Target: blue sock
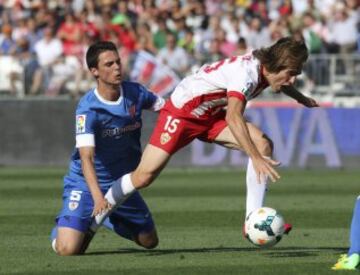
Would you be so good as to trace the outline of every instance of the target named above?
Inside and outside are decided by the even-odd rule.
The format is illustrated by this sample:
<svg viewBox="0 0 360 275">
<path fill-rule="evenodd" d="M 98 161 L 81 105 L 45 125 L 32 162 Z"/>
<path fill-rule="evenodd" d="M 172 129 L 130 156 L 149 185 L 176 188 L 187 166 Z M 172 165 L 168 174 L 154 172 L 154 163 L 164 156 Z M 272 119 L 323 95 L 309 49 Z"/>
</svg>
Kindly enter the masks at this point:
<svg viewBox="0 0 360 275">
<path fill-rule="evenodd" d="M 133 235 L 130 229 L 126 226 L 119 222 L 110 222 L 110 221 L 109 217 L 104 220 L 103 225 L 104 226 L 110 230 L 114 231 L 116 233 L 126 239 L 133 241 Z"/>
<path fill-rule="evenodd" d="M 359 196 L 356 201 L 355 206 L 353 211 L 353 215 L 352 220 L 350 232 L 350 247 L 348 253 L 349 256 L 354 253 L 360 254 L 360 196 Z"/>
</svg>

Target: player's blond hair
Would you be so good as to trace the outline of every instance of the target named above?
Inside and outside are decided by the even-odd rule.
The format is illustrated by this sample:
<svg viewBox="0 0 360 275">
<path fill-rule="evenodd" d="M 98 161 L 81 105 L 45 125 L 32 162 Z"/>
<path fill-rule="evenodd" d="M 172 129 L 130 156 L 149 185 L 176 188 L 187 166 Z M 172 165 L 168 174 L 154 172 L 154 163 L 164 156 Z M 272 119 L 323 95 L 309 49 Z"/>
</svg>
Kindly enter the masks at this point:
<svg viewBox="0 0 360 275">
<path fill-rule="evenodd" d="M 266 70 L 272 73 L 277 73 L 284 69 L 288 69 L 293 70 L 300 73 L 303 65 L 306 61 L 308 57 L 308 51 L 306 46 L 304 42 L 296 40 L 291 37 L 280 38 L 275 44 L 271 46 L 266 48 L 262 48 L 254 51 L 253 54 L 256 58 L 260 60 L 261 64 L 266 68 Z"/>
</svg>

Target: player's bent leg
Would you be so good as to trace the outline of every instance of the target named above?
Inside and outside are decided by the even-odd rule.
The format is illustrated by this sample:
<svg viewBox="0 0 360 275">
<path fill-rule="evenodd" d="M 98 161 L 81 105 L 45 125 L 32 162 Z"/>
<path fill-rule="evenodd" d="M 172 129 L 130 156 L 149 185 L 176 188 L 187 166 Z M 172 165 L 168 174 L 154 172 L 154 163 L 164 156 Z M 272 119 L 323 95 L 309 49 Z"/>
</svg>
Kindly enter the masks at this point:
<svg viewBox="0 0 360 275">
<path fill-rule="evenodd" d="M 259 151 L 261 155 L 271 157 L 273 150 L 273 144 L 272 140 L 265 135 L 260 129 L 251 123 L 247 122 L 247 126 L 249 131 L 250 136 L 256 147 Z M 242 146 L 239 144 L 227 125 L 216 137 L 213 141 L 218 144 L 226 147 L 230 149 L 242 150 Z"/>
<path fill-rule="evenodd" d="M 139 192 L 134 192 L 122 205 L 118 206 L 112 214 L 104 221 L 103 225 L 107 228 L 113 231 L 122 237 L 135 242 L 140 246 L 145 247 L 143 248 L 151 249 L 157 246 L 159 241 L 156 230 L 155 224 L 152 217 L 151 213 L 146 203 L 141 196 Z"/>
<path fill-rule="evenodd" d="M 131 175 L 131 180 L 133 185 L 136 189 L 140 189 L 145 187 L 151 184 L 161 172 L 168 162 L 171 156 L 171 155 L 162 149 L 150 144 L 148 144 L 145 149 L 142 156 L 140 163 L 136 169 Z"/>
<path fill-rule="evenodd" d="M 125 175 L 115 182 L 113 186 L 109 189 L 105 195 L 110 204 L 115 205 L 112 209 L 97 215 L 90 226 L 90 230 L 95 233 L 104 221 L 110 215 L 117 205 L 120 205 L 138 189 L 144 188 L 152 183 L 153 181 L 166 165 L 169 160 L 171 155 L 164 150 L 150 144 L 148 144 L 145 149 L 141 159 L 140 163 L 134 172 Z"/>
<path fill-rule="evenodd" d="M 254 168 L 251 159 L 249 159 L 246 176 L 247 191 L 246 204 L 246 213 L 245 217 L 250 214 L 254 210 L 263 206 L 264 204 L 267 188 L 267 179 L 263 179 L 263 180 L 259 185 L 257 182 L 257 176 Z M 259 151 L 262 156 L 266 157 L 271 157 L 273 153 L 274 146 L 272 140 L 264 134 L 261 130 L 251 123 L 248 122 L 247 125 L 249 132 L 250 136 L 256 147 Z M 242 150 L 241 146 L 236 140 L 229 128 L 230 127 L 225 127 L 216 137 L 214 141 L 218 144 L 226 147 L 231 149 Z M 285 226 L 285 234 L 287 234 L 292 230 L 292 225 L 287 223 Z M 246 236 L 245 228 L 243 226 L 243 235 Z"/>
<path fill-rule="evenodd" d="M 123 216 L 111 219 L 107 218 L 102 225 L 108 229 L 113 231 L 119 235 L 124 238 L 135 242 L 139 245 L 147 249 L 153 249 L 158 245 L 159 241 L 158 237 L 157 232 L 154 226 L 151 218 L 150 222 L 147 222 L 149 229 L 142 230 L 135 227 L 139 226 L 133 223 L 129 225 L 129 218 Z M 126 221 L 127 225 L 124 224 Z M 130 218 L 133 219 L 134 217 Z M 118 219 L 118 221 L 115 220 Z M 140 231 L 141 232 L 135 232 Z"/>
<path fill-rule="evenodd" d="M 268 179 L 266 179 L 259 185 L 254 184 L 256 176 L 254 168 L 251 160 L 249 160 L 247 170 L 247 195 L 246 216 L 256 209 L 263 206 L 265 200 L 267 188 L 268 187 L 267 182 Z M 261 154 L 266 158 L 270 158 L 272 156 L 274 148 L 273 141 L 265 134 L 259 129 L 251 123 L 247 123 L 248 128 L 253 141 Z M 289 222 L 284 225 L 284 234 L 289 234 L 293 227 Z"/>
<path fill-rule="evenodd" d="M 57 223 L 56 227 L 52 231 L 51 235 L 53 250 L 59 255 L 63 256 L 78 255 L 83 254 L 88 246 L 91 239 L 84 245 L 86 233 L 90 224 L 90 218 L 83 218 L 75 216 L 58 216 L 56 223 Z"/>
<path fill-rule="evenodd" d="M 55 245 L 56 253 L 61 256 L 67 256 L 78 255 L 83 254 L 82 247 L 83 242 L 84 238 L 84 233 L 75 229 L 67 227 L 58 227 L 57 230 L 57 235 Z"/>
<path fill-rule="evenodd" d="M 246 217 L 254 210 L 263 206 L 265 198 L 267 187 L 267 179 L 263 177 L 262 182 L 258 183 L 256 171 L 255 170 L 251 159 L 249 159 L 247 168 L 246 179 L 247 188 L 246 207 Z M 264 157 L 270 156 L 272 152 L 272 142 L 265 136 L 263 132 L 251 123 L 247 123 L 248 130 L 252 140 L 259 151 Z M 235 149 L 242 149 L 240 144 L 238 144 L 235 138 L 227 125 L 218 135 L 215 139 L 215 142 L 228 148 Z"/>
<path fill-rule="evenodd" d="M 56 218 L 56 226 L 51 235 L 51 238 L 54 244 L 53 247 L 57 254 L 62 255 L 76 255 L 83 254 L 88 245 L 84 246 L 84 241 L 85 233 L 89 228 L 91 220 L 91 215 L 93 208 L 93 200 L 90 192 L 77 189 L 67 185 L 65 181 L 65 186 L 63 194 L 63 206 L 59 214 Z"/>
<path fill-rule="evenodd" d="M 253 211 L 263 206 L 264 206 L 265 199 L 268 186 L 268 178 L 262 178 L 260 184 L 257 179 L 257 175 L 251 159 L 249 159 L 247 167 L 246 179 L 247 187 L 246 213 L 246 217 Z M 273 144 L 271 140 L 259 129 L 255 126 L 250 123 L 247 123 L 250 135 L 256 147 L 262 156 L 266 158 L 270 158 L 272 154 Z"/>
<path fill-rule="evenodd" d="M 227 125 L 216 137 L 214 140 L 214 142 L 220 145 L 230 149 L 241 150 L 243 149 L 239 143 L 237 141 L 233 135 L 229 127 Z"/>
</svg>

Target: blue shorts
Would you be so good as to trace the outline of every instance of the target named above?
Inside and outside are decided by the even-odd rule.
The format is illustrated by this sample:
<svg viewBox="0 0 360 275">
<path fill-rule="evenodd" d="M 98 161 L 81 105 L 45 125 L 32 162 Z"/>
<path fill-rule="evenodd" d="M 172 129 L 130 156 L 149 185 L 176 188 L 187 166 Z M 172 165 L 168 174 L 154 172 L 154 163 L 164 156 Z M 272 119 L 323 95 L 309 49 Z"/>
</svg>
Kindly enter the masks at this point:
<svg viewBox="0 0 360 275">
<path fill-rule="evenodd" d="M 136 236 L 140 233 L 144 233 L 151 232 L 155 226 L 150 212 L 145 202 L 142 198 L 139 192 L 135 192 L 121 205 L 114 211 L 104 223 L 105 226 L 110 229 L 121 235 L 116 229 L 120 227 L 124 227 L 130 232 L 132 236 Z M 85 233 L 91 224 L 92 219 L 91 215 L 93 210 L 94 205 L 92 197 L 90 192 L 77 189 L 75 186 L 70 188 L 65 188 L 63 195 L 63 207 L 59 215 L 57 216 L 56 221 L 58 227 L 69 227 Z"/>
</svg>

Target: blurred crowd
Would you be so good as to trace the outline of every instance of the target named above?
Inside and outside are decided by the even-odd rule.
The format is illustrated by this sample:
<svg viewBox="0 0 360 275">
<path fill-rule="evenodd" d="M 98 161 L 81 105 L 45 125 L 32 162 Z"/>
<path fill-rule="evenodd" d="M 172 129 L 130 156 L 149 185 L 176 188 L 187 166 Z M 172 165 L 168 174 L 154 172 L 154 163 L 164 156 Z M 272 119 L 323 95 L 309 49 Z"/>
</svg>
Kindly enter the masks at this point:
<svg viewBox="0 0 360 275">
<path fill-rule="evenodd" d="M 53 96 L 64 93 L 77 97 L 93 84 L 84 61 L 84 55 L 89 45 L 97 40 L 112 40 L 118 47 L 123 63 L 125 75 L 129 75 L 134 54 L 143 49 L 152 54 L 162 63 L 170 67 L 179 77 L 183 77 L 201 64 L 216 61 L 225 57 L 245 54 L 256 48 L 268 46 L 283 36 L 292 35 L 305 40 L 311 54 L 327 53 L 333 54 L 360 53 L 360 6 L 358 0 L 261 0 L 257 1 L 243 0 L 71 0 L 56 1 L 32 0 L 2 0 L 0 4 L 0 24 L 1 28 L 0 41 L 0 67 L 10 70 L 10 90 L 14 94 L 23 87 L 26 95 L 35 95 L 39 94 Z M 18 82 L 25 84 L 20 89 Z"/>
</svg>

